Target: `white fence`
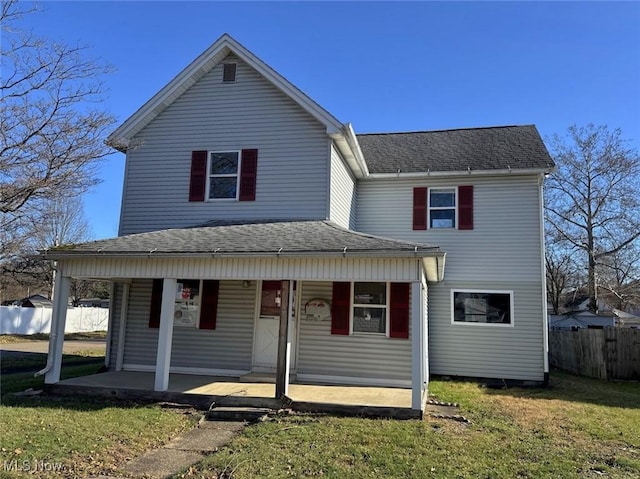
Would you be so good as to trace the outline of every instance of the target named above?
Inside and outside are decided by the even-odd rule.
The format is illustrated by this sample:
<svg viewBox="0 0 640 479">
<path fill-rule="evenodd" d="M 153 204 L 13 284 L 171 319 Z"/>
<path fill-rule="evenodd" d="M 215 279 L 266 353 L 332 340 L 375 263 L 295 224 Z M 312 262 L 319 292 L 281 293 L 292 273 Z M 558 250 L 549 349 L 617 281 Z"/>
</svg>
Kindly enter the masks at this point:
<svg viewBox="0 0 640 479">
<path fill-rule="evenodd" d="M 33 308 L 12 306 L 0 306 L 0 334 L 25 334 L 50 333 L 52 313 L 52 308 L 40 307 Z M 65 333 L 81 332 L 102 331 L 107 331 L 109 308 L 101 308 L 77 307 L 79 308 L 68 307 L 67 313 Z"/>
</svg>

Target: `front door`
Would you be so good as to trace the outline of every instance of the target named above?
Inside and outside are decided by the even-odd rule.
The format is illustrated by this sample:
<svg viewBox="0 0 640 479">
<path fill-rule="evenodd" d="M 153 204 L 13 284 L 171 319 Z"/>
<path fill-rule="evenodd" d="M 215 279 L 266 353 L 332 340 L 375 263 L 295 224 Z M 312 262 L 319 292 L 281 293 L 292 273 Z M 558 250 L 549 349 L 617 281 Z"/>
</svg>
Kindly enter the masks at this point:
<svg viewBox="0 0 640 479">
<path fill-rule="evenodd" d="M 263 281 L 260 296 L 260 303 L 257 312 L 254 343 L 254 353 L 253 370 L 260 371 L 275 372 L 277 363 L 278 347 L 281 308 L 287 306 L 282 304 L 282 281 Z M 295 291 L 291 291 L 292 297 L 295 298 Z M 293 338 L 295 329 L 290 329 Z"/>
<path fill-rule="evenodd" d="M 260 303 L 256 320 L 255 338 L 254 345 L 254 370 L 275 371 L 277 359 L 280 313 L 282 305 L 281 296 L 281 281 L 263 281 L 261 291 Z"/>
</svg>

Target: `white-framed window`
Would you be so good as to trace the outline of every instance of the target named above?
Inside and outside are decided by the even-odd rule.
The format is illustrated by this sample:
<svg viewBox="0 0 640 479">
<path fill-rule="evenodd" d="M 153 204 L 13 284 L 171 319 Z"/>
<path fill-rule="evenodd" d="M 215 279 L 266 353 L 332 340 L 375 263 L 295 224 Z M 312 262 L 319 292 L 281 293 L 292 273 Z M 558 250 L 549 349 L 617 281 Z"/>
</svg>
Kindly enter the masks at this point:
<svg viewBox="0 0 640 479">
<path fill-rule="evenodd" d="M 389 283 L 383 282 L 353 282 L 351 285 L 352 289 L 351 320 L 351 333 L 378 334 L 387 335 L 389 330 Z"/>
<path fill-rule="evenodd" d="M 180 327 L 187 327 L 196 328 L 199 326 L 200 310 L 200 302 L 202 287 L 200 280 L 178 279 L 177 284 L 174 308 L 174 325 Z"/>
<path fill-rule="evenodd" d="M 428 222 L 430 229 L 457 228 L 457 223 L 456 207 L 457 203 L 457 188 L 453 187 L 433 187 L 428 189 Z"/>
<path fill-rule="evenodd" d="M 452 324 L 463 324 L 487 326 L 514 326 L 514 296 L 513 291 L 503 290 L 465 290 L 451 290 L 451 297 Z"/>
<path fill-rule="evenodd" d="M 207 198 L 210 200 L 237 200 L 239 193 L 239 181 L 241 156 L 240 151 L 209 151 L 207 170 Z"/>
</svg>

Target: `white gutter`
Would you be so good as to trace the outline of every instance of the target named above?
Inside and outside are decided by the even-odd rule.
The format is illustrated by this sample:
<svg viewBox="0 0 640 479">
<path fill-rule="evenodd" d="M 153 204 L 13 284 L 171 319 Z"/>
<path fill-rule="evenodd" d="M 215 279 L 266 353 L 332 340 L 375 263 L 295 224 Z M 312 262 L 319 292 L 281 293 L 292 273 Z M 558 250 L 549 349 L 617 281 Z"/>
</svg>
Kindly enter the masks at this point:
<svg viewBox="0 0 640 479">
<path fill-rule="evenodd" d="M 381 251 L 372 251 L 350 250 L 346 248 L 340 251 L 322 252 L 289 252 L 282 250 L 277 251 L 240 253 L 236 252 L 219 252 L 215 251 L 207 252 L 160 252 L 156 251 L 142 252 L 106 252 L 102 253 L 94 252 L 83 252 L 52 254 L 44 254 L 44 259 L 70 259 L 93 258 L 210 258 L 245 258 L 268 257 L 304 258 L 351 257 L 361 258 L 366 257 L 389 258 L 423 258 L 444 256 L 446 252 L 440 251 Z"/>
<path fill-rule="evenodd" d="M 554 168 L 530 168 L 526 169 L 512 168 L 506 169 L 484 170 L 475 170 L 469 169 L 465 171 L 453 171 L 415 172 L 379 173 L 370 173 L 366 179 L 382 179 L 409 178 L 413 179 L 435 177 L 454 177 L 477 176 L 484 176 L 511 175 L 515 176 L 548 174 L 554 171 Z"/>
</svg>

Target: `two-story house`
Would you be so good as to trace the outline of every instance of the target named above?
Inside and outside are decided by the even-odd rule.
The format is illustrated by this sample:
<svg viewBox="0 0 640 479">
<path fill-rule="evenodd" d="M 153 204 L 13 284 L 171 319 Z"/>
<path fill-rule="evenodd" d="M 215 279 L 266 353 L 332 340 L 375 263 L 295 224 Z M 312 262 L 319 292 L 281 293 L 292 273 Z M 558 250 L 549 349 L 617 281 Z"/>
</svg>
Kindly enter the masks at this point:
<svg viewBox="0 0 640 479">
<path fill-rule="evenodd" d="M 110 145 L 127 154 L 119 237 L 49 250 L 45 256 L 58 261 L 54 321 L 46 383 L 59 382 L 62 338 L 70 277 L 108 279 L 113 283 L 106 365 L 113 371 L 145 371 L 154 376 L 154 391 L 167 391 L 171 373 L 239 377 L 254 373 L 276 372 L 276 398 L 287 392 L 290 381 L 411 388 L 411 409 L 424 409 L 429 374 L 544 382 L 548 373 L 543 255 L 542 183 L 553 163 L 534 125 L 438 131 L 357 135 L 226 33 L 119 127 L 108 139 Z"/>
</svg>

